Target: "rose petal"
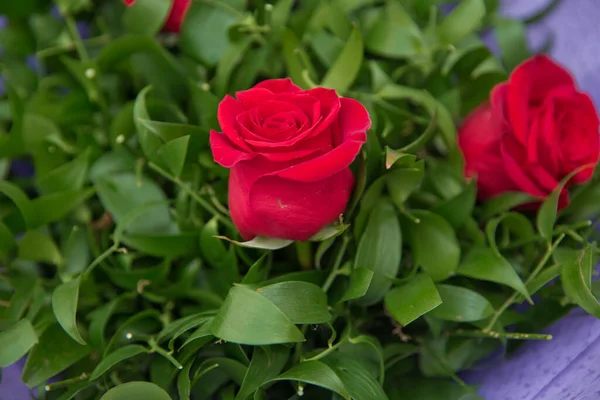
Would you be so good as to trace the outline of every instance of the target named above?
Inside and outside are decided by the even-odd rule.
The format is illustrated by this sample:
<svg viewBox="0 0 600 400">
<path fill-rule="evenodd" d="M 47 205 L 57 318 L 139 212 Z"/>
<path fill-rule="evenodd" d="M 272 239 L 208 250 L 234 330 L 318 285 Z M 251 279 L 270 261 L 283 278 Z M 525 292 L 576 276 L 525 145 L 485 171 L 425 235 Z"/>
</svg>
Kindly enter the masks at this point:
<svg viewBox="0 0 600 400">
<path fill-rule="evenodd" d="M 314 182 L 300 182 L 284 179 L 274 176 L 266 176 L 258 179 L 251 189 L 249 201 L 250 211 L 253 217 L 261 222 L 252 226 L 252 233 L 255 235 L 302 241 L 308 240 L 325 226 L 337 220 L 344 211 L 352 191 L 354 180 L 353 176 L 348 167 L 322 181 Z"/>
<path fill-rule="evenodd" d="M 276 173 L 280 177 L 298 181 L 309 182 L 327 178 L 329 176 L 342 170 L 350 165 L 356 157 L 362 146 L 366 141 L 366 131 L 371 127 L 371 123 L 368 113 L 362 104 L 355 100 L 346 98 L 341 98 L 341 108 L 339 114 L 339 128 L 343 136 L 342 143 L 337 147 L 325 154 L 321 156 L 299 164 L 287 168 Z"/>
<path fill-rule="evenodd" d="M 251 150 L 240 135 L 237 129 L 236 120 L 237 122 L 237 116 L 245 111 L 244 107 L 241 103 L 227 94 L 219 104 L 217 116 L 219 124 L 223 132 L 233 144 L 243 150 L 250 152 Z"/>
<path fill-rule="evenodd" d="M 241 161 L 253 159 L 256 155 L 256 154 L 245 152 L 235 147 L 235 146 L 228 138 L 225 134 L 211 130 L 210 135 L 210 145 L 215 162 L 226 168 L 230 168 Z"/>
<path fill-rule="evenodd" d="M 573 79 L 568 72 L 545 55 L 538 55 L 531 58 L 520 65 L 514 70 L 509 79 L 508 96 L 508 114 L 511 126 L 516 137 L 521 143 L 526 144 L 527 140 L 531 108 L 540 105 L 550 91 L 553 89 L 563 85 L 572 86 L 574 85 Z"/>
<path fill-rule="evenodd" d="M 300 87 L 296 86 L 290 78 L 284 78 L 282 79 L 273 79 L 265 80 L 261 82 L 254 86 L 254 88 L 259 88 L 266 89 L 274 93 L 283 93 L 298 92 L 303 90 Z"/>
</svg>

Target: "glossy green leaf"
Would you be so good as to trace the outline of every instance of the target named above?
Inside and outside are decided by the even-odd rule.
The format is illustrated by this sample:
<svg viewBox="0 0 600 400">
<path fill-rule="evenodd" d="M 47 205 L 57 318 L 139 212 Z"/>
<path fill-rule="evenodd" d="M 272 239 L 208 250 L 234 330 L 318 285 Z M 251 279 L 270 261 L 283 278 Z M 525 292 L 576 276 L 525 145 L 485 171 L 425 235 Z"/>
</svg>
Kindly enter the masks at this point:
<svg viewBox="0 0 600 400">
<path fill-rule="evenodd" d="M 173 174 L 173 176 L 178 177 L 181 173 L 185 164 L 190 136 L 182 136 L 166 143 L 156 151 L 159 157 L 160 156 Z"/>
<path fill-rule="evenodd" d="M 411 237 L 410 239 L 415 265 L 421 267 L 436 281 L 440 281 L 445 279 L 454 274 L 459 265 L 461 250 L 456 235 L 450 224 L 443 218 L 429 211 L 421 210 L 416 210 L 411 213 L 419 219 L 419 223 L 411 223 L 410 228 Z"/>
<path fill-rule="evenodd" d="M 74 191 L 82 189 L 86 179 L 90 158 L 90 151 L 85 151 L 74 159 L 47 173 L 42 174 L 36 179 L 36 184 L 43 193 L 49 193 L 65 191 Z"/>
<path fill-rule="evenodd" d="M 289 29 L 286 29 L 282 36 L 283 55 L 287 70 L 287 74 L 295 84 L 304 89 L 309 89 L 312 85 L 304 78 L 304 73 L 305 69 L 309 75 L 314 70 L 311 65 L 303 65 L 299 55 L 303 55 L 302 59 L 304 62 L 307 58 L 305 51 L 302 48 L 299 40 L 296 36 L 294 32 Z"/>
<path fill-rule="evenodd" d="M 230 45 L 228 34 L 229 28 L 243 17 L 243 14 L 225 5 L 223 6 L 207 2 L 193 2 L 188 10 L 180 32 L 180 45 L 183 52 L 199 61 L 211 65 L 215 65 L 228 49 Z"/>
<path fill-rule="evenodd" d="M 214 87 L 215 93 L 219 96 L 223 96 L 228 93 L 228 89 L 231 81 L 231 76 L 234 70 L 242 60 L 244 55 L 248 50 L 252 42 L 252 38 L 248 36 L 236 42 L 230 44 L 229 48 L 223 54 L 218 61 Z"/>
<path fill-rule="evenodd" d="M 277 250 L 288 246 L 294 241 L 282 239 L 258 236 L 253 239 L 249 241 L 241 242 L 234 240 L 228 238 L 224 236 L 217 236 L 218 240 L 219 239 L 225 240 L 239 246 L 244 247 L 260 249 L 269 250 Z"/>
<path fill-rule="evenodd" d="M 94 347 L 104 349 L 106 346 L 106 342 L 104 334 L 108 322 L 111 317 L 127 299 L 133 297 L 129 292 L 114 299 L 98 308 L 88 315 L 90 321 L 89 328 L 89 342 Z"/>
<path fill-rule="evenodd" d="M 64 191 L 52 193 L 35 199 L 30 202 L 31 207 L 35 210 L 35 221 L 31 227 L 40 227 L 52 222 L 60 220 L 64 218 L 82 203 L 94 194 L 94 188 L 89 189 Z"/>
<path fill-rule="evenodd" d="M 11 250 L 16 247 L 17 243 L 15 240 L 13 233 L 4 223 L 0 222 L 0 255 L 4 255 Z"/>
<path fill-rule="evenodd" d="M 377 202 L 370 216 L 365 230 L 359 242 L 353 268 L 365 268 L 373 271 L 373 276 L 366 294 L 357 301 L 365 305 L 371 305 L 381 300 L 392 285 L 389 277 L 395 277 L 399 270 L 402 253 L 402 235 L 399 223 L 394 208 L 388 200 L 382 199 Z"/>
<path fill-rule="evenodd" d="M 32 231 L 27 231 L 23 237 L 18 241 L 18 257 L 23 260 L 43 262 L 59 265 L 63 262 L 62 256 L 54 241 L 48 236 L 38 231 Z"/>
<path fill-rule="evenodd" d="M 253 345 L 263 345 L 305 341 L 304 337 L 300 331 L 281 310 L 265 297 L 252 289 L 242 286 L 234 286 L 230 291 L 221 308 L 212 323 L 211 331 L 214 336 L 229 342 Z"/>
<path fill-rule="evenodd" d="M 270 263 L 266 260 L 267 254 L 266 253 L 258 259 L 250 268 L 244 277 L 241 283 L 246 285 L 257 284 L 267 279 L 268 273 L 270 269 Z"/>
<path fill-rule="evenodd" d="M 394 203 L 400 210 L 404 210 L 404 203 L 413 192 L 420 187 L 425 171 L 424 161 L 422 160 L 409 167 L 400 167 L 392 169 L 385 175 L 388 189 L 390 196 Z"/>
<path fill-rule="evenodd" d="M 31 227 L 35 225 L 36 217 L 34 213 L 35 211 L 31 205 L 29 199 L 25 193 L 16 185 L 12 183 L 5 181 L 0 181 L 0 193 L 4 195 L 10 199 L 16 206 L 20 212 L 22 216 L 23 221 L 26 227 Z"/>
<path fill-rule="evenodd" d="M 451 115 L 448 110 L 431 95 L 425 91 L 413 88 L 392 84 L 384 86 L 377 94 L 384 99 L 399 100 L 404 99 L 422 105 L 431 116 L 437 115 L 438 128 L 441 132 L 442 136 L 447 147 L 451 154 L 457 149 L 457 135 L 456 128 Z"/>
<path fill-rule="evenodd" d="M 31 322 L 27 319 L 23 319 L 21 320 L 0 333 L 0 368 L 7 367 L 15 363 L 23 357 L 38 341 L 38 337 L 33 328 Z"/>
<path fill-rule="evenodd" d="M 472 215 L 475 206 L 477 190 L 475 182 L 473 181 L 466 185 L 461 193 L 437 205 L 432 211 L 437 214 L 445 218 L 451 225 L 454 229 L 458 229 L 462 227 Z"/>
<path fill-rule="evenodd" d="M 268 351 L 265 348 L 259 347 L 254 348 L 253 355 L 240 389 L 236 396 L 235 400 L 245 400 L 266 382 L 278 376 L 283 368 L 288 359 L 289 349 L 283 346 L 271 346 Z"/>
<path fill-rule="evenodd" d="M 277 381 L 286 380 L 302 382 L 322 387 L 338 394 L 345 399 L 350 400 L 350 395 L 343 383 L 336 373 L 326 364 L 320 361 L 305 361 L 294 366 L 277 377 L 270 381 Z"/>
<path fill-rule="evenodd" d="M 484 0 L 463 0 L 458 5 L 450 14 L 443 19 L 437 30 L 437 35 L 441 43 L 448 44 L 455 44 L 476 30 L 481 24 L 486 11 L 485 7 Z"/>
<path fill-rule="evenodd" d="M 562 263 L 561 274 L 561 279 L 565 293 L 587 312 L 593 315 L 597 318 L 600 318 L 600 304 L 594 295 L 591 290 L 591 276 L 593 271 L 594 263 L 593 258 L 596 247 L 592 244 L 579 251 L 570 253 Z"/>
<path fill-rule="evenodd" d="M 348 287 L 341 301 L 346 301 L 360 298 L 366 294 L 369 288 L 374 274 L 373 270 L 366 268 L 354 268 L 350 275 L 350 282 Z"/>
<path fill-rule="evenodd" d="M 473 247 L 467 254 L 465 258 L 461 263 L 457 272 L 458 274 L 469 277 L 499 283 L 508 286 L 516 290 L 527 298 L 531 303 L 531 299 L 525 285 L 512 266 L 507 260 L 498 256 L 491 248 L 477 247 Z"/>
<path fill-rule="evenodd" d="M 39 343 L 30 351 L 20 379 L 30 388 L 37 386 L 48 380 L 83 358 L 91 352 L 91 347 L 82 345 L 70 338 L 60 325 L 54 324 L 47 328 L 39 339 Z"/>
<path fill-rule="evenodd" d="M 138 177 L 133 173 L 125 172 L 106 176 L 96 182 L 97 193 L 103 205 L 111 214 L 114 220 L 118 223 L 134 210 L 150 203 L 156 203 L 156 205 L 137 217 L 128 225 L 127 233 L 143 234 L 147 233 L 158 234 L 170 233 L 173 227 L 165 195 L 155 182 L 143 175 Z"/>
<path fill-rule="evenodd" d="M 406 58 L 425 53 L 425 43 L 418 25 L 414 22 L 410 16 L 399 2 L 387 0 L 385 7 L 372 14 L 371 18 L 366 21 L 365 33 L 365 46 L 369 51 L 385 57 L 396 58 Z"/>
<path fill-rule="evenodd" d="M 161 0 L 137 0 L 128 6 L 123 16 L 123 24 L 130 33 L 147 34 L 153 35 L 157 33 L 162 27 L 166 19 L 170 9 L 170 4 Z"/>
<path fill-rule="evenodd" d="M 521 192 L 507 192 L 502 194 L 492 197 L 483 204 L 482 213 L 482 218 L 486 220 L 496 215 L 509 211 L 515 207 L 535 201 L 535 199 L 529 194 Z"/>
<path fill-rule="evenodd" d="M 191 393 L 191 385 L 190 372 L 193 362 L 189 362 L 179 373 L 177 380 L 177 386 L 179 398 L 181 400 L 189 400 Z"/>
<path fill-rule="evenodd" d="M 596 164 L 589 164 L 580 167 L 574 170 L 564 177 L 552 192 L 542 203 L 538 211 L 536 222 L 538 231 L 542 237 L 548 241 L 552 239 L 554 225 L 556 221 L 560 196 L 566 185 L 574 176 L 583 171 L 594 168 Z"/>
<path fill-rule="evenodd" d="M 359 29 L 354 26 L 344 48 L 321 82 L 321 86 L 334 89 L 339 93 L 344 93 L 351 87 L 357 76 L 363 60 L 363 40 Z"/>
<path fill-rule="evenodd" d="M 404 326 L 407 325 L 422 315 L 427 313 L 440 305 L 442 301 L 434 283 L 428 275 L 424 274 L 419 274 L 402 286 L 394 288 L 385 295 L 385 304 L 386 308 L 397 321 Z"/>
<path fill-rule="evenodd" d="M 118 349 L 103 358 L 90 375 L 89 380 L 94 380 L 100 377 L 116 364 L 140 354 L 146 353 L 149 351 L 146 348 L 140 345 L 129 345 Z"/>
<path fill-rule="evenodd" d="M 513 234 L 521 240 L 530 240 L 535 238 L 536 234 L 532 224 L 531 223 L 529 218 L 522 214 L 515 212 L 510 212 L 489 220 L 485 227 L 485 231 L 488 242 L 492 250 L 496 253 L 498 257 L 501 257 L 501 253 L 496 241 L 497 229 L 501 224 L 506 230 L 506 231 Z"/>
<path fill-rule="evenodd" d="M 359 360 L 351 356 L 340 353 L 336 353 L 327 357 L 322 361 L 326 364 L 333 370 L 340 379 L 346 388 L 352 399 L 377 400 L 387 400 L 388 398 L 382 387 Z"/>
<path fill-rule="evenodd" d="M 488 300 L 477 292 L 462 287 L 443 284 L 437 285 L 439 294 L 442 300 L 442 304 L 429 313 L 435 317 L 440 319 L 459 322 L 468 322 L 481 320 L 491 316 L 494 310 Z"/>
<path fill-rule="evenodd" d="M 500 52 L 502 61 L 507 71 L 511 71 L 532 55 L 527 42 L 526 29 L 523 22 L 515 19 L 510 19 L 502 18 L 496 22 L 494 31 Z"/>
<path fill-rule="evenodd" d="M 161 257 L 178 257 L 196 254 L 198 250 L 198 234 L 195 232 L 187 232 L 176 235 L 175 234 L 167 235 L 143 235 L 127 234 L 123 236 L 122 240 L 126 245 L 150 255 Z"/>
<path fill-rule="evenodd" d="M 171 400 L 171 398 L 166 391 L 155 384 L 150 382 L 135 381 L 121 384 L 107 391 L 99 400 L 129 400 L 133 399 L 156 400 Z"/>
<path fill-rule="evenodd" d="M 140 281 L 144 281 L 148 285 L 158 284 L 166 279 L 171 266 L 169 260 L 167 259 L 155 266 L 142 268 L 135 268 L 126 270 L 118 268 L 105 267 L 104 270 L 112 282 L 113 282 L 120 287 L 131 290 L 137 289 Z"/>
<path fill-rule="evenodd" d="M 295 324 L 317 324 L 327 322 L 331 320 L 331 316 L 328 310 L 327 301 L 327 297 L 321 288 L 311 283 L 298 281 L 291 281 L 278 283 L 262 287 L 257 290 L 261 296 L 265 297 L 284 313 L 291 322 Z"/>
<path fill-rule="evenodd" d="M 87 344 L 79 332 L 77 326 L 76 316 L 79 293 L 79 289 L 81 281 L 81 277 L 78 277 L 70 281 L 63 283 L 55 289 L 52 295 L 52 307 L 57 320 L 63 328 L 74 340 L 83 345 Z"/>
</svg>

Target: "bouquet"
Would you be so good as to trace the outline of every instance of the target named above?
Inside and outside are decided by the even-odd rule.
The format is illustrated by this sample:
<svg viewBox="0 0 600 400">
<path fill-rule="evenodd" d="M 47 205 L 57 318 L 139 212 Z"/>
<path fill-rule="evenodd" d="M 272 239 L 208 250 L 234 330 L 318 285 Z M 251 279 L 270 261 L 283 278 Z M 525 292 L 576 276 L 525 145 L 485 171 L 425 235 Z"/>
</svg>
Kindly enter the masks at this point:
<svg viewBox="0 0 600 400">
<path fill-rule="evenodd" d="M 600 179 L 595 171 L 600 153 L 599 120 L 594 104 L 562 66 L 525 42 L 526 26 L 549 10 L 522 21 L 501 17 L 495 1 L 463 0 L 449 7 L 436 0 L 247 0 L 13 0 L 2 3 L 0 129 L 0 368 L 24 362 L 21 379 L 38 398 L 53 399 L 321 399 L 389 400 L 402 399 L 478 399 L 475 387 L 461 380 L 460 372 L 508 355 L 524 340 L 551 340 L 539 330 L 577 305 L 600 318 L 593 269 L 598 257 L 593 220 L 600 210 Z M 491 35 L 499 50 L 492 54 L 485 42 Z"/>
</svg>

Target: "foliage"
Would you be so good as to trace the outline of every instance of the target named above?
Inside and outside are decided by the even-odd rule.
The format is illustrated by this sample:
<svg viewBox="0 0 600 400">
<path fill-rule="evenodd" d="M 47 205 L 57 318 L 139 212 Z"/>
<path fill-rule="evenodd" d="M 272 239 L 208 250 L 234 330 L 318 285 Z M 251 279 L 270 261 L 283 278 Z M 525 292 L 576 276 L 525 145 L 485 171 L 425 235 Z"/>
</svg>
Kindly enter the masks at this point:
<svg viewBox="0 0 600 400">
<path fill-rule="evenodd" d="M 54 5 L 42 0 L 0 4 L 10 23 L 0 34 L 4 93 L 0 99 L 0 258 L 0 368 L 27 357 L 21 380 L 51 399 L 169 399 L 292 399 L 305 394 L 308 398 L 381 399 L 465 399 L 478 397 L 457 375 L 501 346 L 511 349 L 514 339 L 550 339 L 534 333 L 576 304 L 600 318 L 590 279 L 597 253 L 591 220 L 598 212 L 599 178 L 572 192 L 572 205 L 556 215 L 558 194 L 549 197 L 537 215 L 513 210 L 531 199 L 513 192 L 478 205 L 475 184 L 462 177 L 462 159 L 456 143 L 456 122 L 488 97 L 490 89 L 531 52 L 525 45 L 523 23 L 498 17 L 496 1 L 464 0 L 451 12 L 443 12 L 436 0 L 279 0 L 271 4 L 261 0 L 194 0 L 179 35 L 159 32 L 168 8 L 157 6 L 127 8 L 115 0 L 56 0 Z M 303 89 L 323 85 L 366 105 L 373 122 L 364 151 L 353 166 L 357 187 L 343 219 L 351 227 L 319 242 L 256 241 L 243 247 L 227 211 L 227 171 L 213 162 L 208 143 L 209 129 L 218 129 L 216 111 L 220 98 L 267 78 L 289 76 Z M 477 36 L 486 27 L 494 30 L 502 50 L 498 60 Z M 515 313 L 510 306 L 526 301 L 536 303 L 524 313 Z M 20 172 L 25 161 L 33 164 L 35 175 Z"/>
</svg>

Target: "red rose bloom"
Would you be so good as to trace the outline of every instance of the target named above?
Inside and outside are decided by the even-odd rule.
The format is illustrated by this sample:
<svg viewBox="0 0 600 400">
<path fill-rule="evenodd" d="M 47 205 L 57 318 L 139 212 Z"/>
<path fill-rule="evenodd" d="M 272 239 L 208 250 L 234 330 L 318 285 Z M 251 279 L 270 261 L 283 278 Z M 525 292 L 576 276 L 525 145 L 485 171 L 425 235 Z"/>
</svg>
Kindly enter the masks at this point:
<svg viewBox="0 0 600 400">
<path fill-rule="evenodd" d="M 180 31 L 182 22 L 189 7 L 191 3 L 191 0 L 171 0 L 172 4 L 166 20 L 163 27 L 163 31 L 169 32 L 173 32 L 177 33 Z M 135 4 L 135 0 L 122 0 L 128 6 Z"/>
<path fill-rule="evenodd" d="M 546 56 L 538 55 L 526 61 L 516 68 L 507 82 L 497 85 L 492 91 L 489 102 L 480 106 L 467 117 L 459 132 L 459 145 L 466 160 L 465 173 L 468 177 L 477 176 L 479 198 L 483 200 L 508 191 L 526 192 L 542 200 L 553 191 L 561 180 L 578 168 L 598 161 L 600 152 L 599 121 L 594 105 L 589 96 L 579 91 L 569 73 Z M 568 184 L 583 183 L 591 177 L 593 170 L 589 168 L 578 173 Z M 559 208 L 568 205 L 568 194 L 565 189 L 560 197 Z"/>
<path fill-rule="evenodd" d="M 334 90 L 322 88 L 302 90 L 289 79 L 275 79 L 262 82 L 249 90 L 236 93 L 236 98 L 227 95 L 219 104 L 218 119 L 223 133 L 211 131 L 210 142 L 215 161 L 226 168 L 231 168 L 229 180 L 229 206 L 233 222 L 246 240 L 260 236 L 305 241 L 328 224 L 336 221 L 345 208 L 353 187 L 354 179 L 349 167 L 359 152 L 371 123 L 366 109 L 358 102 L 352 99 L 339 97 Z"/>
</svg>

